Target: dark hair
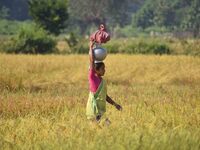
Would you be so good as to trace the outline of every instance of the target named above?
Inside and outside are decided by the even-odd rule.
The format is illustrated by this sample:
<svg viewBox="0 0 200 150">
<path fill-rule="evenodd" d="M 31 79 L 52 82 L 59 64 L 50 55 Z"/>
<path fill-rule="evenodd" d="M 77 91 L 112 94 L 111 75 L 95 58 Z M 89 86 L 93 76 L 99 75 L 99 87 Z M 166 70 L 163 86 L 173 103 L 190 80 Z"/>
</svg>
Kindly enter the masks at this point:
<svg viewBox="0 0 200 150">
<path fill-rule="evenodd" d="M 95 70 L 99 70 L 102 66 L 105 66 L 104 62 L 97 62 L 99 63 L 94 63 L 94 66 Z"/>
<path fill-rule="evenodd" d="M 104 30 L 106 30 L 106 24 L 104 23 L 100 23 L 99 28 L 100 29 L 101 29 L 101 25 L 105 26 L 104 27 Z"/>
</svg>

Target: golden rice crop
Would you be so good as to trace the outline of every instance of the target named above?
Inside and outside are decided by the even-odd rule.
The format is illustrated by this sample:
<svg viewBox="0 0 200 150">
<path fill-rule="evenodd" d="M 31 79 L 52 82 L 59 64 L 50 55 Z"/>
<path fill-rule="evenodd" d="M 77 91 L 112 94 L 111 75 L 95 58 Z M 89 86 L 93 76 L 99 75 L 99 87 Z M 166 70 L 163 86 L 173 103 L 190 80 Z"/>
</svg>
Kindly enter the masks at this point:
<svg viewBox="0 0 200 150">
<path fill-rule="evenodd" d="M 0 149 L 121 149 L 196 149 L 200 149 L 200 61 L 199 57 L 185 56 L 169 56 L 139 55 L 108 55 L 105 62 L 106 66 L 106 72 L 105 77 L 108 83 L 108 94 L 116 101 L 122 105 L 124 111 L 120 112 L 108 104 L 106 115 L 111 121 L 111 126 L 98 125 L 87 121 L 85 114 L 85 108 L 88 96 L 88 81 L 87 77 L 89 60 L 87 55 L 10 55 L 0 54 Z"/>
</svg>

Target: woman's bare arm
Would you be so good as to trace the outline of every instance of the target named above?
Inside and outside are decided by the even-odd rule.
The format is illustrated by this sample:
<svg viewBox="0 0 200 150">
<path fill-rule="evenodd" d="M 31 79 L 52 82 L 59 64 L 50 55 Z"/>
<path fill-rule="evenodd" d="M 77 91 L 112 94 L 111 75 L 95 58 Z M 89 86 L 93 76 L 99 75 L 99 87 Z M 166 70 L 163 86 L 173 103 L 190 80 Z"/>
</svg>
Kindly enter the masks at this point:
<svg viewBox="0 0 200 150">
<path fill-rule="evenodd" d="M 91 41 L 90 40 L 89 47 L 89 52 L 90 64 L 90 68 L 94 68 L 94 56 L 93 49 L 94 43 Z"/>
<path fill-rule="evenodd" d="M 115 106 L 117 110 L 122 110 L 122 109 L 121 105 L 118 104 L 114 101 L 107 95 L 106 97 L 106 101 L 112 105 L 114 105 Z"/>
</svg>

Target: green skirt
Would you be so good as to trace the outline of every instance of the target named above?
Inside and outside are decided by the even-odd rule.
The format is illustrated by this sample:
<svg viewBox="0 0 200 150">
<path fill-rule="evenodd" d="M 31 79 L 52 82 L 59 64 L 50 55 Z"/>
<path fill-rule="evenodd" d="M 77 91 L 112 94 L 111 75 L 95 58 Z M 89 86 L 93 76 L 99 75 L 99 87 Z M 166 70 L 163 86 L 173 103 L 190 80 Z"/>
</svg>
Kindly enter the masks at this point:
<svg viewBox="0 0 200 150">
<path fill-rule="evenodd" d="M 90 91 L 89 96 L 86 109 L 86 114 L 88 119 L 96 119 L 97 116 L 102 116 L 106 111 L 106 101 L 107 91 L 107 87 L 106 83 L 102 78 L 102 80 L 96 92 L 96 93 L 91 92 Z"/>
</svg>

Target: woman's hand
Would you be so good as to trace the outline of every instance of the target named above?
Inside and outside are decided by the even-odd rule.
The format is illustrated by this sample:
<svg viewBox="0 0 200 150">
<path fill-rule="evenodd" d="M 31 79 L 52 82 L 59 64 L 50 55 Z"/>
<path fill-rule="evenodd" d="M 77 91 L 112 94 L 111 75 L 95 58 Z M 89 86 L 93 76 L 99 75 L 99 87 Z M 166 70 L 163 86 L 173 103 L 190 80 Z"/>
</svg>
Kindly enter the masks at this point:
<svg viewBox="0 0 200 150">
<path fill-rule="evenodd" d="M 112 105 L 115 106 L 116 109 L 120 111 L 122 111 L 122 109 L 121 105 L 118 104 L 114 101 L 107 95 L 106 97 L 106 101 Z"/>
<path fill-rule="evenodd" d="M 115 108 L 120 111 L 122 111 L 122 109 L 121 105 L 117 104 L 114 104 Z"/>
</svg>

